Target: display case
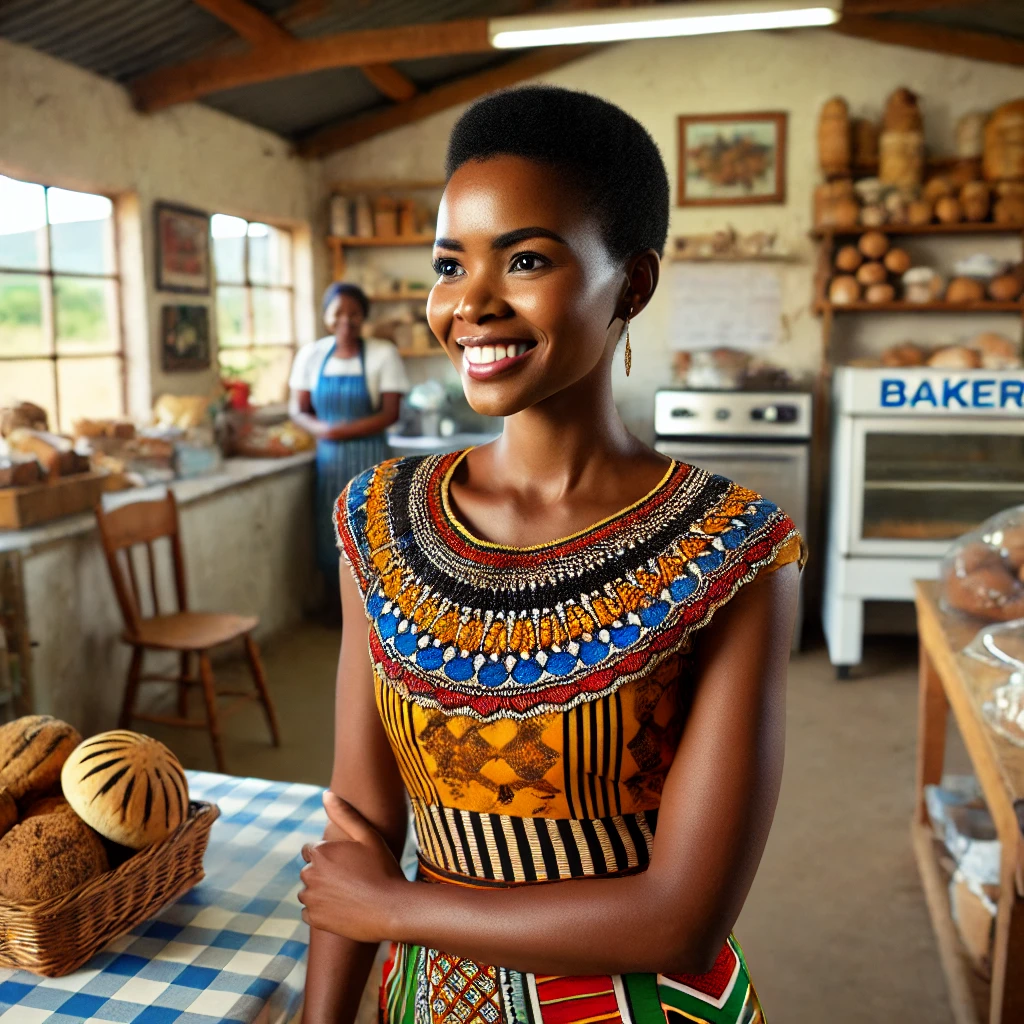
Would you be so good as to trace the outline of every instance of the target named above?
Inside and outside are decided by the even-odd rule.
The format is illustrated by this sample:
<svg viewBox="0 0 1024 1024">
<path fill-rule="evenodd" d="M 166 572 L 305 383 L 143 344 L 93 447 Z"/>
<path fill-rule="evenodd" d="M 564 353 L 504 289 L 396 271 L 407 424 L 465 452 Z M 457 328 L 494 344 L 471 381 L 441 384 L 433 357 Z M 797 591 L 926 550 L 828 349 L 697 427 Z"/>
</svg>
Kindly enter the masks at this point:
<svg viewBox="0 0 1024 1024">
<path fill-rule="evenodd" d="M 954 540 L 1000 510 L 1024 502 L 1024 371 L 947 371 L 935 369 L 884 369 L 843 367 L 836 370 L 833 382 L 833 442 L 823 618 L 830 656 L 841 676 L 861 660 L 864 601 L 913 601 L 913 581 L 937 577 L 940 560 Z"/>
</svg>

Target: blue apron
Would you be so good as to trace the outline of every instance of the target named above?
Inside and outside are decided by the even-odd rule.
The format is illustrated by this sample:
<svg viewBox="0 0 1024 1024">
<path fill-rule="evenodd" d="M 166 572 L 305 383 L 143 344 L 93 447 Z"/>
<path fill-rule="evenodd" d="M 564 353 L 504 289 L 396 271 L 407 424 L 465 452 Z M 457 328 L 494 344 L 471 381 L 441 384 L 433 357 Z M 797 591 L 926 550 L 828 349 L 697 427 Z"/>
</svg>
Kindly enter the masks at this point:
<svg viewBox="0 0 1024 1024">
<path fill-rule="evenodd" d="M 343 441 L 318 440 L 316 454 L 316 495 L 315 499 L 317 556 L 318 564 L 328 577 L 328 586 L 336 585 L 339 555 L 337 550 L 333 514 L 335 501 L 347 483 L 356 475 L 387 458 L 389 451 L 384 432 L 374 435 Z M 360 419 L 373 414 L 374 410 L 365 379 L 365 360 L 362 343 L 360 343 L 360 375 L 325 375 L 325 369 L 335 350 L 332 344 L 321 365 L 311 397 L 316 418 L 331 423 Z"/>
</svg>

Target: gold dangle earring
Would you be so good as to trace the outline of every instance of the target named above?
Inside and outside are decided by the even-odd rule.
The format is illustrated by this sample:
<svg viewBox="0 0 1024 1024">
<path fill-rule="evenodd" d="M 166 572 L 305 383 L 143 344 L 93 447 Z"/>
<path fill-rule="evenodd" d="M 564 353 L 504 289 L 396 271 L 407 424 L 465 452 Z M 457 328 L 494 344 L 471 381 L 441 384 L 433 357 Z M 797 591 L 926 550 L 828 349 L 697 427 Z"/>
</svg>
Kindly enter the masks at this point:
<svg viewBox="0 0 1024 1024">
<path fill-rule="evenodd" d="M 629 314 L 627 314 L 625 325 L 626 335 L 626 340 L 624 352 L 625 366 L 625 371 L 627 378 L 630 374 L 631 366 L 631 350 L 629 328 L 630 318 L 632 311 L 631 309 Z"/>
</svg>

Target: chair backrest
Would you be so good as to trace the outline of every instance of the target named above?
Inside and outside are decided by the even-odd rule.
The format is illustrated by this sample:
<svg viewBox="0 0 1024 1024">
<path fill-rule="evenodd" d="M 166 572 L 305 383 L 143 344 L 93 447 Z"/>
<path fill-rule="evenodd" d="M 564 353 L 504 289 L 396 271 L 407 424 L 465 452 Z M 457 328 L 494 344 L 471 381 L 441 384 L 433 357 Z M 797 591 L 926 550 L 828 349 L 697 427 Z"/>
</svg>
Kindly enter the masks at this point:
<svg viewBox="0 0 1024 1024">
<path fill-rule="evenodd" d="M 152 607 L 151 615 L 162 615 L 159 599 L 154 542 L 164 538 L 169 539 L 173 565 L 177 610 L 185 611 L 187 607 L 185 580 L 176 500 L 170 490 L 162 500 L 133 502 L 107 512 L 99 503 L 95 511 L 100 536 L 118 601 L 128 632 L 135 633 L 144 617 L 143 592 L 140 588 L 134 553 L 137 548 L 144 546 Z"/>
</svg>

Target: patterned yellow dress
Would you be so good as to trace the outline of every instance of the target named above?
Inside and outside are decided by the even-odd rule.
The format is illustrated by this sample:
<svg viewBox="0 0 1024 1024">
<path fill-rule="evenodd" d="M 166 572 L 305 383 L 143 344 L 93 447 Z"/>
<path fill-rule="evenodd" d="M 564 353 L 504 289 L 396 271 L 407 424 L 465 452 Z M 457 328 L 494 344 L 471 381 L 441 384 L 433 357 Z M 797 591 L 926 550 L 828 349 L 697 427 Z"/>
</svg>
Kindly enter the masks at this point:
<svg viewBox="0 0 1024 1024">
<path fill-rule="evenodd" d="M 340 544 L 365 600 L 377 704 L 411 800 L 423 879 L 444 884 L 502 886 L 641 872 L 649 863 L 662 789 L 685 725 L 692 690 L 689 658 L 693 634 L 757 572 L 802 558 L 800 537 L 788 516 L 757 494 L 689 465 L 673 462 L 654 491 L 613 517 L 562 541 L 514 549 L 475 538 L 455 519 L 448 501 L 448 482 L 466 452 L 386 461 L 352 480 L 337 502 L 335 520 Z M 739 946 L 731 936 L 708 974 L 553 977 L 526 974 L 416 946 L 393 946 L 380 994 L 384 1024 L 582 1024 L 590 1022 L 760 1024 L 764 1019 Z"/>
</svg>

